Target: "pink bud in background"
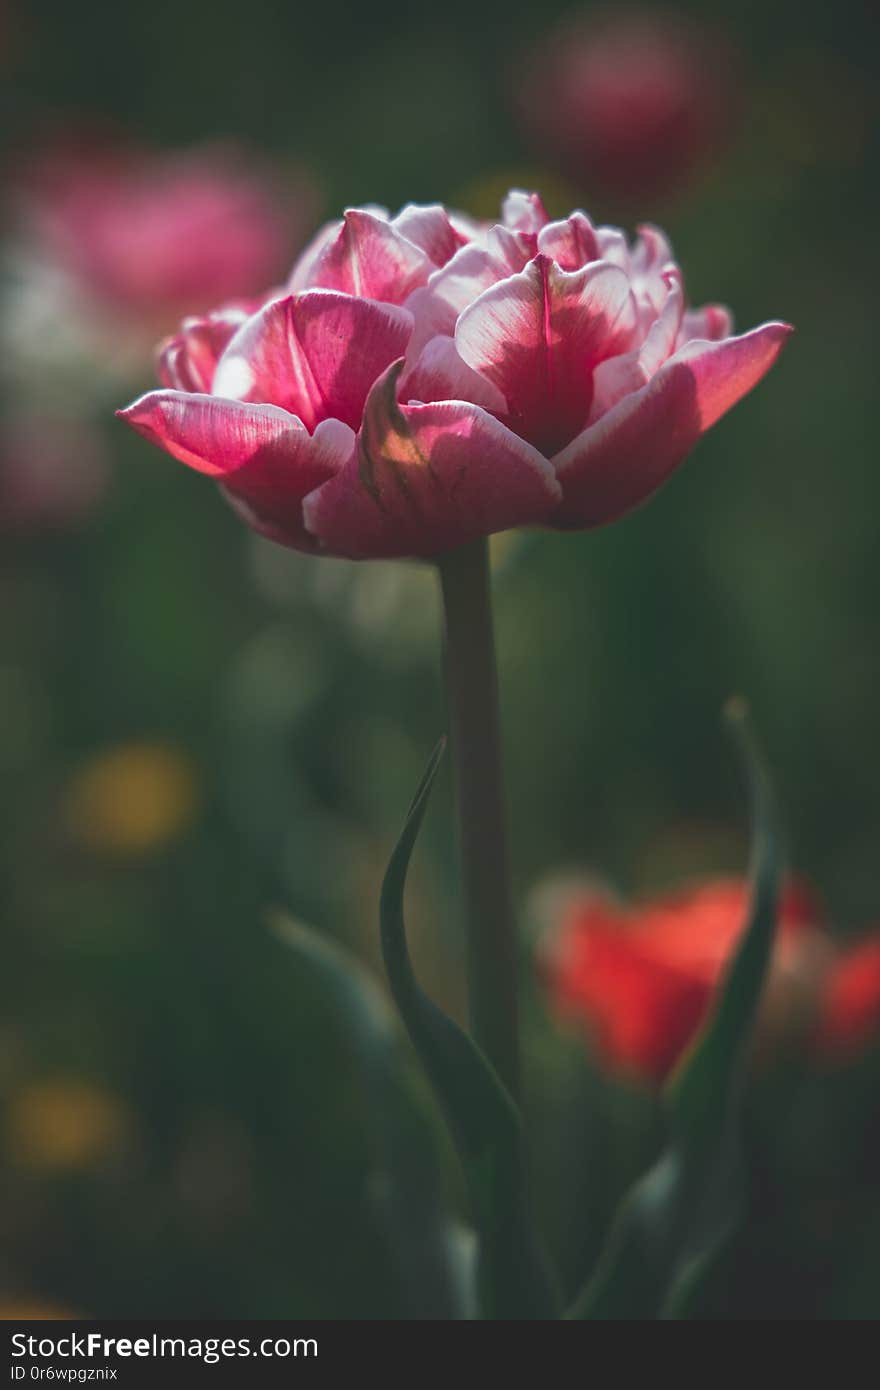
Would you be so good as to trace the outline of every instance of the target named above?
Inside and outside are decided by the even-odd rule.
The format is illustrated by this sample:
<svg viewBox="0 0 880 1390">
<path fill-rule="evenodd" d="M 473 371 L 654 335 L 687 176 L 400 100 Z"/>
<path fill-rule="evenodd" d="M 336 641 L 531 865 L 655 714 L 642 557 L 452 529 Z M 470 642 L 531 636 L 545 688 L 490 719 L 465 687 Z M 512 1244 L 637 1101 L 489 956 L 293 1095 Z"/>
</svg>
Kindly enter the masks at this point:
<svg viewBox="0 0 880 1390">
<path fill-rule="evenodd" d="M 89 423 L 124 383 L 144 376 L 156 337 L 172 328 L 183 313 L 205 311 L 219 303 L 253 310 L 269 286 L 283 277 L 291 252 L 303 243 L 319 207 L 316 186 L 305 173 L 283 176 L 236 144 L 157 153 L 83 130 L 62 138 L 44 139 L 14 173 L 10 187 L 10 226 L 3 254 L 8 272 L 0 308 L 0 376 L 15 413 L 3 424 L 0 510 L 5 527 L 57 526 L 76 521 L 97 503 L 107 479 L 99 435 Z"/>
<path fill-rule="evenodd" d="M 32 251 L 62 268 L 90 294 L 129 315 L 170 323 L 183 312 L 207 309 L 224 300 L 254 296 L 283 274 L 292 246 L 302 241 L 316 214 L 318 199 L 314 184 L 304 172 L 284 181 L 237 144 L 160 152 L 93 140 L 54 143 L 32 162 L 19 194 L 20 219 Z"/>
<path fill-rule="evenodd" d="M 561 25 L 533 50 L 519 68 L 514 101 L 525 136 L 544 166 L 558 168 L 579 187 L 629 201 L 655 199 L 681 189 L 719 153 L 732 122 L 736 91 L 736 59 L 726 39 L 671 11 L 620 10 L 595 16 L 585 14 Z"/>
</svg>

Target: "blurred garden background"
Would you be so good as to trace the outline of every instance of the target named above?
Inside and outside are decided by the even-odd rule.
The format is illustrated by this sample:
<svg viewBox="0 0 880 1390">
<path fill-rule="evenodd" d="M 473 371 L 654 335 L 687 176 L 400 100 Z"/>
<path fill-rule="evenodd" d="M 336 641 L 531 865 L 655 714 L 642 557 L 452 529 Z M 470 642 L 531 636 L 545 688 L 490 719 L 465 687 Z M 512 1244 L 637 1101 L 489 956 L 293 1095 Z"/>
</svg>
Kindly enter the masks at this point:
<svg viewBox="0 0 880 1390">
<path fill-rule="evenodd" d="M 345 12 L 273 0 L 70 4 L 5 0 L 0 15 L 4 173 L 0 467 L 0 711 L 2 958 L 0 993 L 0 1302 L 5 1316 L 38 1307 L 80 1317 L 407 1318 L 415 1312 L 385 1238 L 370 1125 L 354 1054 L 337 1017 L 267 925 L 273 907 L 334 936 L 378 970 L 376 908 L 383 865 L 432 745 L 445 726 L 436 581 L 427 565 L 351 564 L 288 553 L 247 533 L 212 488 L 125 430 L 112 411 L 153 385 L 152 346 L 191 309 L 173 275 L 186 245 L 185 287 L 217 271 L 222 299 L 278 282 L 314 228 L 348 204 L 441 201 L 490 217 L 508 186 L 538 187 L 555 215 L 581 205 L 601 223 L 659 222 L 670 234 L 692 300 L 730 303 L 739 328 L 782 317 L 798 330 L 778 367 L 644 510 L 598 533 L 506 535 L 493 544 L 510 826 L 521 923 L 536 1184 L 546 1236 L 571 1282 L 585 1271 L 619 1191 L 653 1156 L 659 1116 L 651 1088 L 607 1075 L 584 1039 L 550 1020 L 530 959 L 555 881 L 588 873 L 630 898 L 660 892 L 696 875 L 742 872 L 747 854 L 748 805 L 719 710 L 732 692 L 747 696 L 785 808 L 794 869 L 814 886 L 829 933 L 845 943 L 880 929 L 880 641 L 872 251 L 877 207 L 877 92 L 869 6 L 780 0 L 641 7 L 638 23 L 684 30 L 698 78 L 683 118 L 666 129 L 621 80 L 609 122 L 552 75 L 559 54 L 601 43 L 625 10 L 449 0 L 440 13 L 389 0 Z M 750 1105 L 751 1212 L 704 1294 L 709 1318 L 870 1318 L 880 1311 L 880 1044 L 831 1064 L 786 1057 L 759 1068 Z M 429 989 L 460 1017 L 464 990 L 449 772 L 445 772 L 420 845 L 408 905 L 415 956 Z M 179 214 L 175 180 L 189 160 L 236 172 L 232 205 Z M 211 238 L 254 220 L 260 233 L 238 263 L 211 268 Z M 630 31 L 600 65 L 606 78 L 639 41 Z M 450 1205 L 461 1202 L 453 1163 L 439 1140 Z M 121 233 L 93 213 L 103 197 L 123 221 Z"/>
</svg>

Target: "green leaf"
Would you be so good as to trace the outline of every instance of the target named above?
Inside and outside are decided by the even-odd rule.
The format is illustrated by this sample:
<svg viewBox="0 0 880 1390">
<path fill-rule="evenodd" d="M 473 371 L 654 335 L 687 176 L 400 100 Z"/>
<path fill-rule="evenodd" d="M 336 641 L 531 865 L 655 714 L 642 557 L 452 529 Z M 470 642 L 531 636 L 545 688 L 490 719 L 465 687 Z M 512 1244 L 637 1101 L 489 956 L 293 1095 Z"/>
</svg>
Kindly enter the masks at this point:
<svg viewBox="0 0 880 1390">
<path fill-rule="evenodd" d="M 751 790 L 753 827 L 752 890 L 748 921 L 706 1024 L 666 1086 L 669 1144 L 656 1164 L 624 1199 L 595 1273 L 568 1316 L 588 1320 L 674 1318 L 685 1316 L 705 1274 L 741 1217 L 745 1188 L 740 1132 L 742 1101 L 755 1019 L 773 948 L 782 860 L 778 820 L 768 778 L 747 729 L 745 707 L 737 700 L 726 710 L 739 742 Z"/>
<path fill-rule="evenodd" d="M 444 1112 L 462 1164 L 479 1239 L 479 1279 L 482 1317 L 494 1319 L 545 1319 L 557 1316 L 556 1296 L 549 1273 L 537 1246 L 527 1215 L 521 1121 L 516 1106 L 488 1060 L 469 1035 L 435 1005 L 416 981 L 408 950 L 403 912 L 403 897 L 408 866 L 446 743 L 442 740 L 435 749 L 413 801 L 388 866 L 382 888 L 380 915 L 383 954 L 391 991 L 417 1053 Z"/>
<path fill-rule="evenodd" d="M 369 972 L 353 957 L 323 935 L 279 912 L 272 917 L 273 931 L 295 954 L 332 1002 L 346 1030 L 364 1084 L 366 1105 L 376 1153 L 374 1195 L 399 1273 L 402 1288 L 413 1318 L 455 1320 L 472 1316 L 474 1295 L 467 1287 L 467 1270 L 461 1258 L 461 1241 L 445 1213 L 440 1188 L 438 1162 L 430 1122 L 392 1014 L 381 991 Z"/>
</svg>

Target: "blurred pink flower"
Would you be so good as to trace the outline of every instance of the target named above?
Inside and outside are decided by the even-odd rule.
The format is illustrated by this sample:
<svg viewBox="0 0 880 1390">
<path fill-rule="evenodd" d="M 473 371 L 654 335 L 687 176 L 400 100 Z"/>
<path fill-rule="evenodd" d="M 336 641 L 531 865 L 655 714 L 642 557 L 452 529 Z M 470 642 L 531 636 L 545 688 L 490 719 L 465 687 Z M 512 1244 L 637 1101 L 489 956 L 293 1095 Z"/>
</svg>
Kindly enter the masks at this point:
<svg viewBox="0 0 880 1390">
<path fill-rule="evenodd" d="M 3 423 L 0 450 L 0 516 L 7 527 L 57 526 L 78 520 L 99 501 L 108 475 L 100 439 L 87 423 L 124 382 L 141 378 L 156 338 L 189 310 L 201 311 L 226 300 L 256 307 L 254 297 L 284 273 L 291 245 L 301 245 L 317 211 L 317 190 L 309 177 L 300 172 L 283 187 L 279 176 L 235 144 L 164 153 L 150 152 L 80 127 L 72 135 L 45 137 L 11 175 L 9 191 L 10 219 L 3 251 L 6 271 L 0 315 L 0 378 L 15 412 Z"/>
<path fill-rule="evenodd" d="M 609 523 L 646 499 L 678 465 L 704 432 L 759 381 L 774 363 L 790 330 L 778 321 L 732 337 L 730 314 L 719 305 L 687 309 L 680 272 L 662 232 L 645 226 L 632 246 L 617 228 L 595 227 L 582 211 L 551 223 L 538 195 L 515 191 L 505 201 L 500 225 L 479 227 L 436 206 L 408 206 L 394 218 L 378 209 L 354 209 L 322 231 L 296 263 L 286 291 L 250 315 L 240 307 L 189 320 L 160 350 L 160 379 L 166 389 L 149 393 L 120 414 L 133 428 L 189 466 L 216 479 L 245 520 L 261 533 L 288 546 L 355 558 L 431 555 L 479 536 L 526 524 L 579 528 Z"/>
<path fill-rule="evenodd" d="M 736 93 L 734 52 L 726 39 L 673 12 L 617 9 L 613 13 L 580 16 L 561 25 L 531 53 L 515 80 L 515 101 L 525 132 L 544 163 L 562 170 L 579 185 L 630 199 L 646 199 L 675 191 L 716 156 L 731 125 Z"/>
<path fill-rule="evenodd" d="M 25 531 L 64 528 L 86 519 L 100 503 L 106 490 L 109 470 L 101 436 L 82 419 L 53 417 L 34 413 L 4 419 L 0 444 L 0 532 Z"/>
<path fill-rule="evenodd" d="M 129 314 L 155 322 L 171 321 L 187 310 L 206 309 L 221 300 L 256 295 L 283 272 L 290 246 L 302 240 L 317 211 L 316 187 L 303 172 L 284 190 L 277 176 L 237 145 L 196 148 L 184 151 L 156 152 L 93 139 L 55 143 L 32 161 L 20 192 L 20 218 L 33 250 L 65 270 L 94 296 Z"/>
</svg>

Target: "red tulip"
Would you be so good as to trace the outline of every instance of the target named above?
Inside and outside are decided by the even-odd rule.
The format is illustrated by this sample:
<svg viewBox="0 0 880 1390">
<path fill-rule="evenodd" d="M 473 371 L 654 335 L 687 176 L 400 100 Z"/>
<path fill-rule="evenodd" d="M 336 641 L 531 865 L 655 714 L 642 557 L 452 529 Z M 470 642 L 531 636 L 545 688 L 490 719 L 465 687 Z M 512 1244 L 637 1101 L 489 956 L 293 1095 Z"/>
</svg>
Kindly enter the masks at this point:
<svg viewBox="0 0 880 1390">
<path fill-rule="evenodd" d="M 578 893 L 569 900 L 543 944 L 542 961 L 551 1004 L 561 1016 L 586 1027 L 607 1067 L 657 1085 L 674 1067 L 703 1022 L 748 915 L 749 887 L 745 881 L 721 879 L 624 909 L 595 893 Z M 780 908 L 779 935 L 763 1010 L 775 1027 L 792 1020 L 810 996 L 814 975 L 825 954 L 823 935 L 817 928 L 818 911 L 803 887 L 792 883 L 784 891 Z"/>
<path fill-rule="evenodd" d="M 828 1059 L 843 1060 L 860 1052 L 871 1042 L 880 1038 L 880 935 L 872 935 L 862 942 L 840 953 L 829 973 L 821 1002 L 816 1039 L 817 1052 Z"/>
<path fill-rule="evenodd" d="M 251 527 L 288 546 L 354 558 L 427 556 L 509 527 L 541 523 L 577 529 L 612 521 L 645 500 L 681 462 L 702 434 L 763 377 L 777 358 L 790 329 L 777 321 L 733 337 L 729 313 L 719 305 L 687 309 L 680 271 L 661 232 L 645 227 L 633 246 L 617 228 L 594 227 L 583 212 L 551 223 L 537 195 L 514 192 L 506 199 L 501 225 L 479 227 L 437 206 L 409 206 L 393 218 L 379 209 L 354 209 L 320 233 L 295 266 L 286 290 L 249 315 L 240 309 L 189 319 L 160 352 L 160 377 L 166 389 L 148 394 L 120 414 L 133 428 L 183 462 L 215 479 Z"/>
<path fill-rule="evenodd" d="M 633 10 L 595 18 L 579 17 L 561 26 L 533 52 L 517 82 L 516 101 L 526 134 L 544 163 L 557 166 L 579 185 L 627 198 L 648 199 L 678 189 L 709 163 L 724 142 L 735 102 L 734 57 L 727 42 L 679 16 Z"/>
</svg>

